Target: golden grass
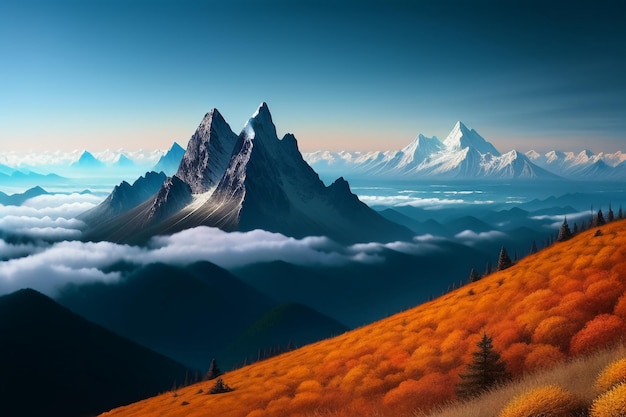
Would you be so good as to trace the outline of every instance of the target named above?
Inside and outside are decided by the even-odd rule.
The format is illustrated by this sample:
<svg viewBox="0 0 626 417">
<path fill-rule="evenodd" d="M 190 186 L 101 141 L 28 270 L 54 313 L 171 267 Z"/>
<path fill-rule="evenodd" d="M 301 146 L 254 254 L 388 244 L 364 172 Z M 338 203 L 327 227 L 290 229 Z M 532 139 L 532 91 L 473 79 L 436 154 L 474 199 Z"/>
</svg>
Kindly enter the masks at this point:
<svg viewBox="0 0 626 417">
<path fill-rule="evenodd" d="M 620 383 L 626 383 L 626 358 L 623 358 L 608 365 L 600 374 L 597 378 L 595 385 L 596 391 L 602 393 L 610 389 L 614 386 Z"/>
<path fill-rule="evenodd" d="M 421 415 L 431 417 L 497 417 L 499 412 L 514 398 L 546 386 L 558 386 L 580 399 L 587 408 L 594 401 L 595 394 L 594 385 L 598 376 L 608 365 L 626 357 L 626 348 L 621 345 L 615 348 L 601 351 L 585 357 L 581 357 L 561 363 L 550 369 L 528 374 L 520 379 L 485 394 L 478 398 L 465 402 L 457 402 L 441 406 L 430 413 Z"/>
<path fill-rule="evenodd" d="M 594 400 L 593 404 L 591 408 L 590 417 L 622 417 L 626 416 L 626 383 L 620 383 Z"/>
<path fill-rule="evenodd" d="M 218 415 L 226 417 L 295 416 L 329 415 L 336 416 L 410 416 L 417 410 L 427 411 L 454 399 L 454 389 L 483 330 L 493 337 L 493 344 L 515 377 L 553 367 L 566 359 L 587 354 L 604 346 L 619 342 L 626 330 L 626 220 L 602 226 L 603 236 L 594 237 L 595 229 L 587 231 L 566 242 L 556 244 L 522 260 L 512 268 L 498 272 L 425 304 L 336 337 L 225 374 L 222 379 L 235 391 L 218 395 L 197 395 L 199 389 L 208 390 L 206 383 L 178 390 L 178 398 L 166 394 L 111 411 L 105 416 L 195 416 Z M 586 379 L 577 387 L 578 375 L 570 374 L 566 380 L 553 382 L 590 402 L 585 393 L 593 383 Z M 502 399 L 500 409 L 513 397 L 514 393 Z M 181 401 L 190 403 L 181 408 Z M 602 369 L 597 368 L 593 377 Z"/>
</svg>

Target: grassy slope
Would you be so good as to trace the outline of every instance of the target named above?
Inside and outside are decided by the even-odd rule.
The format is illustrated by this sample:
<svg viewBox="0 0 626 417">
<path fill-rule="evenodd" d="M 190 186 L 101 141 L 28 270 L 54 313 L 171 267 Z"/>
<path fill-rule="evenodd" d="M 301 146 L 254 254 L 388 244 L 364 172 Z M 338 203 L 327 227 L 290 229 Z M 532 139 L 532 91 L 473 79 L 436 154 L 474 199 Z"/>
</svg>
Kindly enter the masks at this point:
<svg viewBox="0 0 626 417">
<path fill-rule="evenodd" d="M 186 416 L 218 415 L 223 416 L 286 416 L 326 414 L 341 416 L 382 414 L 392 416 L 412 415 L 417 409 L 427 410 L 454 398 L 454 387 L 483 329 L 493 336 L 494 344 L 515 376 L 561 363 L 567 358 L 582 355 L 619 340 L 626 330 L 626 220 L 602 226 L 603 236 L 594 236 L 595 229 L 582 233 L 571 241 L 556 244 L 520 261 L 515 267 L 494 274 L 430 302 L 345 334 L 226 374 L 223 379 L 236 391 L 220 395 L 197 394 L 199 388 L 207 390 L 209 382 L 179 390 L 176 397 L 169 393 L 112 411 L 107 416 L 141 416 L 145 415 Z"/>
<path fill-rule="evenodd" d="M 613 349 L 602 350 L 593 354 L 561 363 L 551 368 L 531 373 L 503 387 L 496 389 L 470 401 L 464 402 L 455 402 L 435 409 L 430 413 L 423 415 L 430 417 L 496 417 L 502 409 L 518 395 L 522 395 L 536 388 L 548 385 L 555 384 L 580 397 L 586 405 L 590 406 L 599 393 L 593 386 L 598 375 L 606 366 L 615 361 L 626 357 L 626 347 L 621 345 Z"/>
</svg>

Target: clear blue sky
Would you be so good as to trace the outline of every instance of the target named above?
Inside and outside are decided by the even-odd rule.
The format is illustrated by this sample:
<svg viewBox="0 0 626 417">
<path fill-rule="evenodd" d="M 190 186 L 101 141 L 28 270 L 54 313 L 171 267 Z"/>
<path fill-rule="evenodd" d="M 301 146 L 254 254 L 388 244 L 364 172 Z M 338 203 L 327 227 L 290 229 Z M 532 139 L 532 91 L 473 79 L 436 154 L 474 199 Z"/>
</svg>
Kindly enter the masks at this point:
<svg viewBox="0 0 626 417">
<path fill-rule="evenodd" d="M 0 0 L 0 150 L 140 149 L 167 148 L 176 139 L 184 145 L 205 113 L 216 106 L 237 133 L 261 101 L 267 101 L 280 133 L 294 132 L 302 150 L 331 149 L 365 150 L 402 148 L 419 133 L 444 137 L 459 118 L 503 150 L 562 150 L 626 151 L 626 16 L 619 2 L 504 1 L 228 1 L 92 0 L 60 1 Z"/>
</svg>

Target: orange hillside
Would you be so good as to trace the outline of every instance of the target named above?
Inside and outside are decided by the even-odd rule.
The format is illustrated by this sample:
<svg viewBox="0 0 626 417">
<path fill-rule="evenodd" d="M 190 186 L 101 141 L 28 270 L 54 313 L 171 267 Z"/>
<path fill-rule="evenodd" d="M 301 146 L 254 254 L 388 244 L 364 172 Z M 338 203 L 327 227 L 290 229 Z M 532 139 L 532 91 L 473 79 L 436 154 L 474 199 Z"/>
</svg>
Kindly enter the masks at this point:
<svg viewBox="0 0 626 417">
<path fill-rule="evenodd" d="M 376 415 L 393 416 L 410 416 L 417 409 L 425 410 L 454 397 L 454 388 L 483 330 L 493 337 L 493 343 L 513 375 L 552 365 L 568 357 L 585 353 L 618 341 L 626 332 L 626 220 L 602 226 L 603 236 L 594 236 L 597 229 L 587 231 L 566 242 L 556 244 L 522 260 L 512 268 L 491 275 L 430 302 L 351 332 L 225 374 L 222 379 L 235 391 L 216 395 L 205 395 L 215 381 L 204 382 L 112 411 L 105 416 L 297 416 L 329 415 L 334 416 Z"/>
</svg>

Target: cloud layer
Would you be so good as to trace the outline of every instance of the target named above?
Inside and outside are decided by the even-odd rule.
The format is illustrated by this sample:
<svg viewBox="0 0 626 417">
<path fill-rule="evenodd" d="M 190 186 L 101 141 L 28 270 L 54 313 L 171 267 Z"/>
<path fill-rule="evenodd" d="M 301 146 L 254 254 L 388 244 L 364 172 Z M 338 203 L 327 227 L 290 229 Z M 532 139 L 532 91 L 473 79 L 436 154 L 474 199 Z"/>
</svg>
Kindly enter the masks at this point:
<svg viewBox="0 0 626 417">
<path fill-rule="evenodd" d="M 290 238 L 280 234 L 260 230 L 229 233 L 213 228 L 201 226 L 169 236 L 154 237 L 147 247 L 123 245 L 107 242 L 92 242 L 66 241 L 48 244 L 47 246 L 15 245 L 0 240 L 0 255 L 14 258 L 0 264 L 0 293 L 7 293 L 25 287 L 32 287 L 50 295 L 63 285 L 70 282 L 80 283 L 94 281 L 112 282 L 121 276 L 116 272 L 103 272 L 110 266 L 121 261 L 141 266 L 159 262 L 177 265 L 184 265 L 199 261 L 210 261 L 226 269 L 255 263 L 279 260 L 302 265 L 342 265 L 353 262 L 364 263 L 384 262 L 384 250 L 390 250 L 415 255 L 440 250 L 436 243 L 439 238 L 428 236 L 416 237 L 412 242 L 372 243 L 360 244 L 344 247 L 325 237 L 308 237 L 301 239 Z"/>
</svg>

